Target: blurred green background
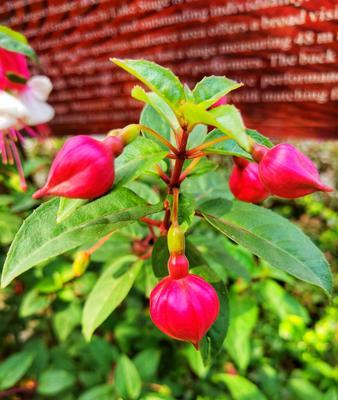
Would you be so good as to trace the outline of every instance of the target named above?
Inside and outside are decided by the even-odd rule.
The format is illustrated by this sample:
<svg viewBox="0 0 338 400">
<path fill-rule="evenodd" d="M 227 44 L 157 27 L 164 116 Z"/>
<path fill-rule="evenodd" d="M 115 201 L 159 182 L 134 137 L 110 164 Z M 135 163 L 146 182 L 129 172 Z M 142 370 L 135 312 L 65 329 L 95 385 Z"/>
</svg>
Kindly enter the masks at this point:
<svg viewBox="0 0 338 400">
<path fill-rule="evenodd" d="M 97 331 L 90 343 L 85 342 L 80 327 L 82 305 L 102 270 L 114 260 L 131 251 L 130 243 L 124 239 L 124 234 L 137 238 L 142 234 L 136 226 L 113 236 L 94 256 L 87 272 L 77 279 L 72 274 L 73 251 L 57 258 L 22 275 L 7 288 L 0 290 L 0 398 L 19 399 L 106 400 L 110 399 L 259 400 L 336 400 L 338 375 L 337 360 L 337 295 L 329 299 L 320 290 L 276 270 L 229 240 L 217 237 L 202 224 L 193 226 L 194 243 L 226 280 L 230 298 L 230 328 L 222 350 L 210 366 L 204 366 L 199 353 L 191 345 L 169 339 L 154 327 L 149 317 L 148 302 L 149 292 L 156 282 L 150 266 L 146 264 L 134 287 L 124 302 Z M 34 188 L 43 181 L 52 154 L 61 144 L 60 139 L 27 142 L 25 169 L 29 184 L 28 193 L 21 193 L 18 188 L 18 178 L 14 169 L 0 165 L 0 266 L 20 224 L 38 203 L 30 198 Z M 270 197 L 264 204 L 300 226 L 324 252 L 336 277 L 338 238 L 337 215 L 338 204 L 336 195 L 318 193 L 295 201 L 286 201 Z M 305 141 L 295 144 L 314 160 L 326 182 L 332 185 L 337 174 L 338 142 Z M 188 180 L 186 190 L 203 191 L 206 183 L 229 195 L 225 179 L 229 169 L 229 160 L 215 157 L 220 168 L 202 177 L 197 176 Z"/>
</svg>

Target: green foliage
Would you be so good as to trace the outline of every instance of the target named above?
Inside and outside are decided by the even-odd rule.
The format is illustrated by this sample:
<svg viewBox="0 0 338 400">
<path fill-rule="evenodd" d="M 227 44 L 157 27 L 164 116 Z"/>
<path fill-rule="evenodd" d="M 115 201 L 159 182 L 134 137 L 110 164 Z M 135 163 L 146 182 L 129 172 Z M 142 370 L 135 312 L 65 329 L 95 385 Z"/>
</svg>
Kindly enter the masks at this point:
<svg viewBox="0 0 338 400">
<path fill-rule="evenodd" d="M 208 400 L 273 400 L 334 399 L 337 374 L 334 343 L 337 317 L 336 298 L 328 305 L 325 293 L 331 293 L 331 277 L 326 259 L 313 241 L 332 258 L 336 237 L 336 215 L 329 207 L 311 197 L 291 203 L 270 199 L 265 203 L 278 212 L 234 200 L 227 183 L 228 167 L 221 157 L 202 158 L 183 182 L 167 185 L 154 173 L 156 164 L 172 177 L 175 161 L 168 159 L 168 150 L 161 136 L 176 146 L 186 129 L 191 129 L 186 139 L 188 154 L 194 156 L 194 149 L 200 145 L 207 154 L 252 158 L 249 152 L 252 141 L 271 147 L 273 143 L 256 131 L 245 127 L 240 112 L 231 104 L 210 109 L 212 103 L 241 85 L 224 77 L 206 77 L 191 90 L 167 69 L 145 60 L 114 60 L 115 63 L 133 75 L 151 91 L 135 86 L 131 96 L 145 103 L 139 123 L 157 132 L 156 138 L 143 126 L 143 136 L 130 143 L 115 161 L 116 177 L 115 186 L 105 196 L 91 201 L 72 199 L 53 199 L 39 206 L 26 194 L 14 193 L 15 185 L 5 182 L 0 199 L 0 257 L 4 263 L 0 296 L 0 391 L 28 389 L 27 396 L 35 399 L 56 398 L 88 400 L 123 399 L 157 400 L 161 399 Z M 202 277 L 214 286 L 220 301 L 220 314 L 201 342 L 199 352 L 189 344 L 167 338 L 152 323 L 149 317 L 149 295 L 159 280 L 168 274 L 167 265 L 169 254 L 163 221 L 169 214 L 164 210 L 173 209 L 173 193 L 180 186 L 178 220 L 186 235 L 186 252 L 191 272 Z M 321 219 L 317 232 L 307 231 L 313 242 L 289 219 L 306 228 L 304 216 Z M 75 273 L 73 261 L 79 251 L 91 258 L 86 270 Z M 37 158 L 24 167 L 27 174 L 46 164 Z M 227 139 L 204 148 L 203 144 L 221 138 Z M 185 160 L 184 168 L 195 165 L 196 160 Z M 312 288 L 304 282 L 312 283 L 324 291 Z M 185 154 L 177 150 L 178 158 Z"/>
<path fill-rule="evenodd" d="M 332 289 L 332 280 L 329 266 L 324 256 L 319 250 L 302 231 L 285 219 L 264 208 L 247 203 L 236 201 L 232 202 L 225 200 L 219 199 L 215 201 L 209 201 L 201 206 L 201 212 L 206 221 L 223 234 L 247 248 L 255 254 L 268 261 L 271 265 L 303 280 L 323 288 L 329 295 Z"/>
<path fill-rule="evenodd" d="M 23 54 L 29 57 L 36 62 L 37 57 L 34 51 L 30 45 L 29 45 L 25 36 L 5 26 L 0 25 L 0 47 L 10 51 Z"/>
</svg>

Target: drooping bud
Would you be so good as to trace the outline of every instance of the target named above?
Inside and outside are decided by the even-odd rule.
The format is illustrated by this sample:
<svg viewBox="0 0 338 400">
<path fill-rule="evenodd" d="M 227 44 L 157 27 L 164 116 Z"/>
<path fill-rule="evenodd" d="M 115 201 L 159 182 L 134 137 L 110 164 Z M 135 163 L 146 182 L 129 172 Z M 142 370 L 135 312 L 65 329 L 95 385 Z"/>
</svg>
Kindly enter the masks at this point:
<svg viewBox="0 0 338 400">
<path fill-rule="evenodd" d="M 29 76 L 29 72 L 27 64 L 26 57 L 22 54 L 17 53 L 0 47 L 0 90 L 21 90 L 25 87 L 25 83 Z"/>
<path fill-rule="evenodd" d="M 322 183 L 317 169 L 313 162 L 296 148 L 289 144 L 279 144 L 271 149 L 267 149 L 259 145 L 254 146 L 253 157 L 259 164 L 259 175 L 264 186 L 273 194 L 280 197 L 292 199 L 304 196 L 317 191 L 324 191 L 329 192 L 333 189 Z"/>
<path fill-rule="evenodd" d="M 150 296 L 150 314 L 153 322 L 162 332 L 171 337 L 178 340 L 191 342 L 197 349 L 202 338 L 210 328 L 217 318 L 219 311 L 219 300 L 216 291 L 210 284 L 200 277 L 192 274 L 188 274 L 181 278 L 176 279 L 171 276 L 166 277 L 155 287 Z"/>
<path fill-rule="evenodd" d="M 115 176 L 114 165 L 114 147 L 116 144 L 114 138 L 108 137 L 102 142 L 89 136 L 79 135 L 68 139 L 58 153 L 52 164 L 46 183 L 41 189 L 34 193 L 33 198 L 40 198 L 47 195 L 59 196 L 69 198 L 93 199 L 102 195 L 110 189 L 113 184 Z"/>
<path fill-rule="evenodd" d="M 229 181 L 229 186 L 232 193 L 236 198 L 242 201 L 247 202 L 256 203 L 260 202 L 264 200 L 269 196 L 269 192 L 265 189 L 260 179 L 258 169 L 258 164 L 254 163 L 242 158 L 234 157 L 235 164 L 231 173 Z"/>
<path fill-rule="evenodd" d="M 85 272 L 90 261 L 90 254 L 85 251 L 81 251 L 76 254 L 72 266 L 72 270 L 74 274 L 74 276 L 78 277 L 82 275 Z"/>
</svg>

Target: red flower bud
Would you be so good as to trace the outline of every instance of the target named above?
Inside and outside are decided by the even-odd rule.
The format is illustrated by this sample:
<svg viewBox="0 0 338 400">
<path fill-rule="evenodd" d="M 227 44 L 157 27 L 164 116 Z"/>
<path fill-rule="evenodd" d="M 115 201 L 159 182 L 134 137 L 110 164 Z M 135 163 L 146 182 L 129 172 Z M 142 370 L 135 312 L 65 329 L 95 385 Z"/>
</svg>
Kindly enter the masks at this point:
<svg viewBox="0 0 338 400">
<path fill-rule="evenodd" d="M 259 174 L 262 182 L 267 189 L 273 194 L 280 197 L 292 199 L 304 196 L 317 191 L 332 191 L 332 188 L 322 183 L 317 169 L 312 161 L 292 145 L 288 144 L 280 144 L 270 149 L 264 148 L 263 146 L 255 145 L 253 156 L 259 163 Z"/>
<path fill-rule="evenodd" d="M 52 164 L 46 183 L 41 189 L 34 193 L 33 198 L 38 198 L 49 195 L 71 198 L 92 199 L 100 196 L 107 192 L 113 184 L 115 176 L 114 165 L 114 156 L 120 154 L 122 149 L 122 145 L 118 143 L 119 138 L 113 137 L 108 137 L 102 142 L 88 136 L 80 135 L 75 137 L 68 139 L 58 153 Z"/>
<path fill-rule="evenodd" d="M 223 96 L 219 99 L 210 107 L 211 109 L 219 106 L 225 105 L 229 102 L 228 101 L 226 96 Z"/>
<path fill-rule="evenodd" d="M 258 171 L 258 164 L 254 163 L 242 158 L 234 157 L 235 164 L 231 173 L 229 181 L 229 186 L 231 191 L 236 198 L 242 201 L 254 203 L 260 202 L 264 200 L 269 196 L 269 192 L 265 189 L 260 179 Z"/>
<path fill-rule="evenodd" d="M 178 256 L 172 256 L 169 260 L 169 265 L 170 275 L 162 280 L 153 290 L 150 297 L 150 312 L 151 318 L 155 325 L 163 332 L 174 339 L 191 342 L 197 349 L 200 341 L 215 321 L 219 312 L 219 300 L 216 291 L 210 284 L 200 277 L 187 272 L 188 262 L 185 256 L 180 255 Z M 172 257 L 176 257 L 175 261 Z"/>
</svg>

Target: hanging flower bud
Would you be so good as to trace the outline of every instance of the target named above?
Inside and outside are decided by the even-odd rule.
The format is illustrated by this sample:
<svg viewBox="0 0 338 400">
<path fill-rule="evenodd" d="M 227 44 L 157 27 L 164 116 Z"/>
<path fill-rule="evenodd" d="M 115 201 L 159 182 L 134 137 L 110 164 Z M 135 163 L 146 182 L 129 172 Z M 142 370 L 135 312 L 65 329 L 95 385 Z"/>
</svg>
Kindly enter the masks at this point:
<svg viewBox="0 0 338 400">
<path fill-rule="evenodd" d="M 168 264 L 170 275 L 162 280 L 153 290 L 150 297 L 150 312 L 151 318 L 154 323 L 162 332 L 175 339 L 191 342 L 197 349 L 200 341 L 215 321 L 219 312 L 219 300 L 215 289 L 201 277 L 188 273 L 189 262 L 184 255 L 170 256 Z"/>
<path fill-rule="evenodd" d="M 16 90 L 21 91 L 25 86 L 25 82 L 29 77 L 29 72 L 27 64 L 26 57 L 22 54 L 7 50 L 3 48 L 0 48 L 0 90 Z"/>
<path fill-rule="evenodd" d="M 280 197 L 292 199 L 304 196 L 317 191 L 332 191 L 332 188 L 322 183 L 317 169 L 312 161 L 292 145 L 288 144 L 280 144 L 270 149 L 264 147 L 256 144 L 253 151 L 253 157 L 259 164 L 259 175 L 264 186 L 273 194 Z"/>
<path fill-rule="evenodd" d="M 44 196 L 49 195 L 71 198 L 92 199 L 100 196 L 107 192 L 113 184 L 115 175 L 114 166 L 114 160 L 117 142 L 115 137 L 108 137 L 102 142 L 88 136 L 80 135 L 67 140 L 57 155 L 53 162 L 45 185 L 33 195 L 33 198 L 40 198 Z M 119 146 L 118 153 L 121 150 Z"/>
<path fill-rule="evenodd" d="M 258 171 L 258 164 L 254 163 L 242 158 L 234 157 L 235 164 L 231 173 L 229 181 L 229 186 L 232 193 L 236 198 L 242 201 L 247 202 L 256 203 L 260 202 L 264 200 L 269 196 L 269 192 L 265 189 L 260 179 Z"/>
</svg>

